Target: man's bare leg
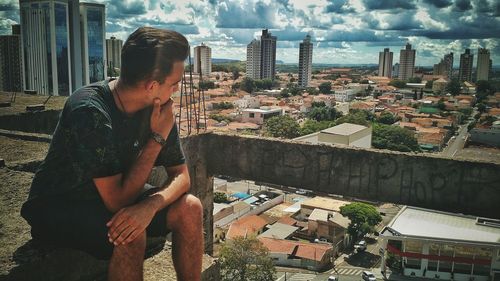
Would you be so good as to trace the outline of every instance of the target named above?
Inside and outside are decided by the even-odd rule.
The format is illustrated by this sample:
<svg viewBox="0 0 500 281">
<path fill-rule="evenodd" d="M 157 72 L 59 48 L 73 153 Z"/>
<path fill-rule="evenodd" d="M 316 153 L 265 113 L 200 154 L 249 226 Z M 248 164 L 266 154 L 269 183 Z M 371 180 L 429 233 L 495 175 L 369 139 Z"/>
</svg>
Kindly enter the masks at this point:
<svg viewBox="0 0 500 281">
<path fill-rule="evenodd" d="M 197 281 L 201 280 L 202 259 L 204 249 L 203 244 L 203 235 L 202 231 L 203 225 L 203 208 L 199 199 L 192 195 L 185 195 L 181 197 L 170 206 L 167 215 L 167 227 L 172 230 L 173 242 L 173 250 L 172 250 L 174 265 L 177 275 L 177 279 L 181 281 Z"/>
<path fill-rule="evenodd" d="M 146 233 L 144 232 L 135 239 L 135 240 L 127 244 L 115 246 L 113 252 L 109 265 L 108 274 L 108 281 L 139 281 L 143 280 L 143 267 L 146 244 Z"/>
</svg>

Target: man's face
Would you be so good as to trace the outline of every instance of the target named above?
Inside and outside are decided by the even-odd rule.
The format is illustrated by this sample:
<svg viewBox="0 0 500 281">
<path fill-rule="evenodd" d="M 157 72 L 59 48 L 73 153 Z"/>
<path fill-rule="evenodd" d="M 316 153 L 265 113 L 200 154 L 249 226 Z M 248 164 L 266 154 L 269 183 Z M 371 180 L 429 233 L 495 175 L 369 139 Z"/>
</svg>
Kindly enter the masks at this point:
<svg viewBox="0 0 500 281">
<path fill-rule="evenodd" d="M 173 94 L 179 90 L 179 86 L 182 76 L 184 72 L 184 61 L 178 61 L 173 64 L 173 68 L 171 73 L 165 79 L 164 83 L 159 85 L 158 89 L 153 98 L 159 98 L 162 105 L 168 102 L 170 98 Z"/>
</svg>

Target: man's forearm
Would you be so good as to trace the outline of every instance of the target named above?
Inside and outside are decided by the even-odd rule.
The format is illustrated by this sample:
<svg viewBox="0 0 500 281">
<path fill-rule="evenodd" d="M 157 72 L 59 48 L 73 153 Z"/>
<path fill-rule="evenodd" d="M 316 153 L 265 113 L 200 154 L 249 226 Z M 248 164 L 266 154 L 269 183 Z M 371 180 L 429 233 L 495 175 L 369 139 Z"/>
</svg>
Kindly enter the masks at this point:
<svg viewBox="0 0 500 281">
<path fill-rule="evenodd" d="M 161 145 L 153 140 L 149 140 L 138 157 L 136 161 L 132 166 L 128 173 L 123 175 L 119 195 L 120 200 L 118 208 L 119 209 L 133 203 L 141 193 L 148 178 L 151 172 L 157 157 L 162 148 Z"/>
<path fill-rule="evenodd" d="M 188 192 L 190 187 L 190 179 L 188 170 L 186 165 L 183 165 L 177 173 L 173 174 L 169 174 L 169 178 L 167 182 L 162 189 L 151 196 L 146 200 L 149 200 L 151 205 L 157 211 L 161 210 L 171 204 L 179 198 L 184 194 Z"/>
</svg>

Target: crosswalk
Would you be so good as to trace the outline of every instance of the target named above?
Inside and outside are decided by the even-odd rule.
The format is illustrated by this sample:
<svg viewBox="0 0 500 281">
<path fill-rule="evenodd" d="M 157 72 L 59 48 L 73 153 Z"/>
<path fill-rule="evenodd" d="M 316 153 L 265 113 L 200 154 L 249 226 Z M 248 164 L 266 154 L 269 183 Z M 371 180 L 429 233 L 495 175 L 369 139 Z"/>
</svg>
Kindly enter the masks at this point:
<svg viewBox="0 0 500 281">
<path fill-rule="evenodd" d="M 296 273 L 286 279 L 288 281 L 312 281 L 316 276 L 315 274 L 301 273 Z"/>
<path fill-rule="evenodd" d="M 331 274 L 346 275 L 353 275 L 358 276 L 356 275 L 361 275 L 363 271 L 363 269 L 351 268 L 338 268 L 331 271 Z"/>
</svg>

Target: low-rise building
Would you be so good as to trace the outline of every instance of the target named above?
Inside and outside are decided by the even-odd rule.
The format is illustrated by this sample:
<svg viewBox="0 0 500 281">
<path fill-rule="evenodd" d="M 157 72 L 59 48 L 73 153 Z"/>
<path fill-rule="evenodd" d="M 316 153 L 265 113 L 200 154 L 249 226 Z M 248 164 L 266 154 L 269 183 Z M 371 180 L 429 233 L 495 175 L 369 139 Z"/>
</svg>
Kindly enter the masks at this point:
<svg viewBox="0 0 500 281">
<path fill-rule="evenodd" d="M 247 216 L 239 219 L 231 224 L 228 231 L 226 235 L 227 239 L 232 239 L 236 237 L 246 237 L 250 235 L 258 235 L 262 233 L 264 229 L 267 224 L 266 220 L 256 215 L 250 215 L 252 216 Z"/>
<path fill-rule="evenodd" d="M 360 125 L 348 123 L 344 123 L 330 128 L 328 128 L 318 132 L 293 139 L 295 140 L 317 144 L 338 144 L 357 147 L 369 148 L 371 147 L 372 131 L 371 127 L 367 127 Z"/>
<path fill-rule="evenodd" d="M 500 220 L 469 216 L 413 207 L 404 207 L 382 231 L 380 235 L 382 242 L 382 272 L 386 271 L 387 267 L 401 271 L 404 276 L 432 278 L 443 280 L 459 280 L 466 281 L 473 280 L 477 281 L 500 280 Z"/>
<path fill-rule="evenodd" d="M 355 94 L 356 94 L 354 90 L 350 89 L 345 89 L 347 90 L 335 90 L 335 92 L 334 96 L 336 101 L 343 102 L 349 102 L 355 99 Z"/>
<path fill-rule="evenodd" d="M 473 128 L 470 132 L 470 140 L 472 143 L 481 144 L 497 147 L 500 147 L 500 121 L 495 121 L 489 128 L 485 128 L 479 127 Z"/>
<path fill-rule="evenodd" d="M 314 243 L 308 243 L 288 240 L 276 239 L 265 237 L 258 238 L 269 251 L 269 255 L 273 260 L 274 264 L 280 266 L 285 266 L 305 268 L 310 270 L 314 270 L 318 271 L 325 268 L 331 264 L 331 261 L 334 255 L 333 249 L 331 245 Z"/>
<path fill-rule="evenodd" d="M 263 108 L 259 109 L 246 109 L 242 111 L 242 122 L 248 122 L 260 125 L 264 124 L 265 121 L 271 117 L 283 115 L 283 110 L 280 108 Z"/>
</svg>

